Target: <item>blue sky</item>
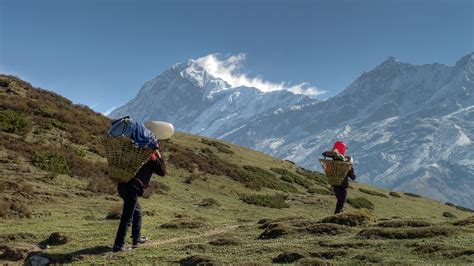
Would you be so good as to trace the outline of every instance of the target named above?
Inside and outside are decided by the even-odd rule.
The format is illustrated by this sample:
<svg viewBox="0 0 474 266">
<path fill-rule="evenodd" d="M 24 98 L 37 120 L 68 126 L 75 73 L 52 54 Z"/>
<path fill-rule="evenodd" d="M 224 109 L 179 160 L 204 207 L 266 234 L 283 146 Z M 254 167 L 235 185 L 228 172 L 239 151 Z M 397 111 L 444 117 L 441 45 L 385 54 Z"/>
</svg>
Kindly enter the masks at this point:
<svg viewBox="0 0 474 266">
<path fill-rule="evenodd" d="M 328 92 L 322 97 L 328 97 L 342 90 L 363 72 L 372 68 L 389 56 L 394 56 L 401 61 L 422 64 L 436 62 L 452 65 L 463 56 L 474 50 L 474 16 L 473 1 L 451 0 L 350 1 L 256 0 L 187 1 L 61 0 L 0 0 L 0 72 L 17 75 L 37 86 L 57 92 L 77 103 L 85 104 L 100 112 L 125 103 L 135 95 L 141 85 L 175 63 L 216 53 L 224 55 L 246 54 L 241 71 L 249 77 L 259 76 L 270 82 L 296 84 L 307 82 L 312 86 Z"/>
</svg>

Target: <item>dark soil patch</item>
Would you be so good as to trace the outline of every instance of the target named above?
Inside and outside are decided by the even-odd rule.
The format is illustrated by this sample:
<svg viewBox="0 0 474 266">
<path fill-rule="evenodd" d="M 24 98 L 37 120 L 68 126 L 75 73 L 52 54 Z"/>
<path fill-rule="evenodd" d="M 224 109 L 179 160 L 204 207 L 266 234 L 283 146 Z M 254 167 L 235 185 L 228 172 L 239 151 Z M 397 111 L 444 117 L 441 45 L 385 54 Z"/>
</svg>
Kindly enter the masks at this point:
<svg viewBox="0 0 474 266">
<path fill-rule="evenodd" d="M 204 265 L 216 265 L 216 264 L 212 258 L 204 256 L 199 255 L 195 255 L 193 256 L 187 257 L 180 260 L 179 263 L 180 265 L 185 266 Z"/>
<path fill-rule="evenodd" d="M 365 225 L 375 221 L 376 220 L 375 216 L 371 213 L 367 211 L 353 211 L 355 212 L 350 212 L 342 213 L 324 218 L 319 222 L 324 223 L 333 223 L 343 225 L 352 226 L 356 226 Z"/>
<path fill-rule="evenodd" d="M 209 244 L 216 246 L 225 246 L 234 245 L 238 245 L 242 242 L 240 240 L 234 237 L 226 236 L 222 237 L 220 237 L 210 241 Z"/>
<path fill-rule="evenodd" d="M 290 233 L 290 229 L 288 225 L 283 223 L 275 223 L 267 226 L 267 228 L 262 232 L 258 238 L 259 239 L 273 239 L 281 237 Z"/>
<path fill-rule="evenodd" d="M 305 257 L 307 256 L 298 251 L 286 251 L 273 258 L 272 261 L 274 263 L 292 263 Z"/>
<path fill-rule="evenodd" d="M 436 227 L 425 227 L 404 229 L 380 228 L 376 228 L 366 229 L 359 232 L 358 236 L 369 239 L 417 239 L 424 238 L 437 237 L 441 236 L 446 237 L 455 235 L 462 232 L 456 228 L 443 226 L 438 226 Z"/>
<path fill-rule="evenodd" d="M 0 245 L 0 259 L 8 260 L 13 261 L 17 261 L 25 259 L 28 255 L 29 249 L 23 248 L 17 248 L 6 245 Z"/>
<path fill-rule="evenodd" d="M 426 221 L 420 220 L 406 219 L 408 220 L 390 220 L 381 222 L 377 224 L 376 225 L 376 226 L 381 227 L 390 227 L 394 228 L 405 227 L 423 227 L 432 226 L 432 223 Z"/>
<path fill-rule="evenodd" d="M 35 234 L 27 232 L 18 232 L 20 233 L 10 234 L 6 234 L 0 235 L 0 242 L 19 241 L 28 241 L 28 242 L 32 241 L 37 240 L 37 236 Z"/>
<path fill-rule="evenodd" d="M 186 219 L 177 219 L 167 223 L 163 224 L 160 226 L 161 228 L 172 229 L 193 229 L 205 227 L 207 225 L 203 222 L 198 220 Z"/>
<path fill-rule="evenodd" d="M 321 224 L 316 224 L 310 225 L 301 229 L 304 231 L 314 235 L 336 235 L 345 233 L 350 232 L 350 228 L 346 226 L 337 224 L 327 223 L 319 223 Z"/>
</svg>

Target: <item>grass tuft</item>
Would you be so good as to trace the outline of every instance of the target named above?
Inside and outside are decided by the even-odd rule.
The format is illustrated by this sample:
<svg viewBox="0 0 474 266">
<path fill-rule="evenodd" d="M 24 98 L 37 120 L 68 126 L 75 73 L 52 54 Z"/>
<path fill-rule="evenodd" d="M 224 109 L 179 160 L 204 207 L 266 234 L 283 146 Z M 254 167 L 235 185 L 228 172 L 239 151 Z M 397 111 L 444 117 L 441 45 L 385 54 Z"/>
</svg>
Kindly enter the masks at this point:
<svg viewBox="0 0 474 266">
<path fill-rule="evenodd" d="M 289 208 L 290 206 L 286 201 L 285 202 L 286 198 L 283 194 L 265 195 L 256 194 L 254 195 L 245 195 L 241 197 L 241 200 L 248 204 L 251 204 L 264 207 L 281 209 L 282 208 Z"/>
</svg>

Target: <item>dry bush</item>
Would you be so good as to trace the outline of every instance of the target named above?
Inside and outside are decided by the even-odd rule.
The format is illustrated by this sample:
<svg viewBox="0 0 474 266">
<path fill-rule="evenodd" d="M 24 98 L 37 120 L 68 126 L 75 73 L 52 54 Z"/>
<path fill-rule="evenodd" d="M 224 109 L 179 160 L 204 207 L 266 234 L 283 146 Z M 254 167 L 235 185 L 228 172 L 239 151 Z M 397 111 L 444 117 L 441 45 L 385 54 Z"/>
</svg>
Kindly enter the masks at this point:
<svg viewBox="0 0 474 266">
<path fill-rule="evenodd" d="M 166 194 L 170 191 L 170 187 L 166 184 L 160 181 L 155 180 L 151 180 L 148 186 L 148 188 L 146 188 L 143 196 L 144 198 L 148 198 L 152 196 L 154 193 L 164 195 Z"/>
<path fill-rule="evenodd" d="M 4 218 L 5 217 L 10 213 L 10 205 L 11 205 L 9 201 L 2 199 L 0 199 L 0 217 Z"/>
<path fill-rule="evenodd" d="M 186 175 L 185 179 L 182 181 L 187 184 L 192 184 L 193 181 L 201 179 L 203 176 L 203 174 L 201 172 L 195 171 L 193 172 L 187 176 Z"/>
<path fill-rule="evenodd" d="M 100 194 L 115 194 L 117 190 L 117 185 L 109 178 L 102 176 L 93 176 L 88 182 L 86 189 L 89 191 Z"/>
<path fill-rule="evenodd" d="M 31 218 L 32 216 L 32 212 L 30 208 L 24 204 L 20 202 L 12 202 L 10 206 L 10 209 L 15 212 L 21 217 L 19 218 Z"/>
<path fill-rule="evenodd" d="M 342 225 L 353 226 L 357 226 L 364 225 L 368 224 L 372 222 L 375 222 L 376 218 L 371 212 L 367 211 L 354 211 L 352 212 L 347 212 L 341 213 L 321 219 L 320 222 L 323 223 L 333 223 Z"/>
<path fill-rule="evenodd" d="M 290 233 L 291 231 L 289 225 L 284 223 L 272 223 L 274 224 L 269 224 L 265 230 L 259 235 L 258 239 L 273 239 L 281 237 Z"/>
<path fill-rule="evenodd" d="M 220 206 L 219 202 L 216 199 L 212 198 L 207 198 L 203 199 L 200 203 L 196 204 L 201 207 L 207 207 Z"/>
<path fill-rule="evenodd" d="M 2 180 L 0 180 L 0 193 L 2 193 L 6 191 L 8 186 L 8 183 L 6 181 Z"/>
<path fill-rule="evenodd" d="M 109 210 L 107 215 L 106 215 L 105 219 L 112 220 L 116 220 L 120 219 L 122 213 L 123 207 L 123 205 L 121 204 L 117 204 L 113 206 L 109 209 Z"/>
<path fill-rule="evenodd" d="M 46 242 L 50 245 L 62 245 L 67 243 L 70 241 L 70 237 L 68 237 L 65 233 L 59 232 L 53 232 L 49 237 Z"/>
</svg>

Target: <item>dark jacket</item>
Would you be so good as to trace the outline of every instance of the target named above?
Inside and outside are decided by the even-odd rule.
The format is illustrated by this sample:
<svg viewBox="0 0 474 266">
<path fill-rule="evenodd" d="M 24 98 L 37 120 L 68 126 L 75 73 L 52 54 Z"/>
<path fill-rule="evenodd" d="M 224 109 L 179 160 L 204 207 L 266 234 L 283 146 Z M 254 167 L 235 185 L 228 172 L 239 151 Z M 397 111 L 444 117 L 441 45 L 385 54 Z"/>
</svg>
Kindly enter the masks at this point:
<svg viewBox="0 0 474 266">
<path fill-rule="evenodd" d="M 129 182 L 131 184 L 138 190 L 140 196 L 143 195 L 143 190 L 148 187 L 149 182 L 153 173 L 162 176 L 166 175 L 166 167 L 165 162 L 162 158 L 158 158 L 155 160 L 150 160 L 143 165 L 136 174 Z"/>
<path fill-rule="evenodd" d="M 348 188 L 349 186 L 349 178 L 352 178 L 350 179 L 355 180 L 356 178 L 355 172 L 353 167 L 351 167 L 350 171 L 348 173 L 344 179 L 344 180 L 340 186 L 338 187 Z"/>
</svg>

